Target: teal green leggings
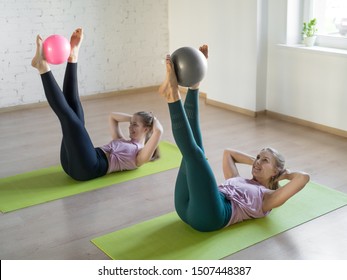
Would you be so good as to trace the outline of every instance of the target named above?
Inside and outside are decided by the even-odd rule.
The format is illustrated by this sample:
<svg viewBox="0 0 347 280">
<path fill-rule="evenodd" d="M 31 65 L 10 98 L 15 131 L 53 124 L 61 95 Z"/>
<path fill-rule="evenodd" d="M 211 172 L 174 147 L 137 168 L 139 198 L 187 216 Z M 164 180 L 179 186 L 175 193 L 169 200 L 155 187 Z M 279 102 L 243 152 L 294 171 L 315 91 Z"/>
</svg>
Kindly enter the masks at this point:
<svg viewBox="0 0 347 280">
<path fill-rule="evenodd" d="M 176 211 L 180 218 L 196 230 L 205 232 L 217 230 L 226 226 L 230 219 L 231 215 L 231 204 L 222 193 L 219 192 L 215 177 L 209 164 L 205 156 L 199 122 L 199 95 L 198 90 L 190 90 L 189 88 L 183 108 L 181 100 L 168 104 L 172 126 L 172 130 L 175 141 L 183 156 L 176 182 L 175 191 L 175 205 Z"/>
</svg>

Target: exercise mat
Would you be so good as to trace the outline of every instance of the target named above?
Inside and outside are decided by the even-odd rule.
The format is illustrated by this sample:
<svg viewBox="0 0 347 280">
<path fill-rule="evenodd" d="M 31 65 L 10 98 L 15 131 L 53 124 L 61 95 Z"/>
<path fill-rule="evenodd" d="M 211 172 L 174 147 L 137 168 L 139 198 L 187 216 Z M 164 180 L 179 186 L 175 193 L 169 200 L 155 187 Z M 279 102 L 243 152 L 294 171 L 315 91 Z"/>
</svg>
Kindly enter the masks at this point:
<svg viewBox="0 0 347 280">
<path fill-rule="evenodd" d="M 88 181 L 83 182 L 74 180 L 67 175 L 65 173 L 60 165 L 33 171 L 0 179 L 0 211 L 4 213 L 50 201 L 77 194 L 121 183 L 127 181 L 175 168 L 179 167 L 181 159 L 182 158 L 177 146 L 168 142 L 162 141 L 159 146 L 160 152 L 160 158 L 155 161 L 147 163 L 135 170 L 112 173 L 102 177 Z"/>
<path fill-rule="evenodd" d="M 121 260 L 131 259 L 136 260 L 150 259 L 159 260 L 176 260 L 180 259 L 193 260 L 203 260 L 220 259 L 304 223 L 343 206 L 347 205 L 347 195 L 327 187 L 309 181 L 307 186 L 299 193 L 293 197 L 280 207 L 273 210 L 266 218 L 248 220 L 217 231 L 204 233 L 196 231 L 181 221 L 175 212 L 169 213 L 93 239 L 92 242 L 107 255 L 112 259 Z"/>
</svg>

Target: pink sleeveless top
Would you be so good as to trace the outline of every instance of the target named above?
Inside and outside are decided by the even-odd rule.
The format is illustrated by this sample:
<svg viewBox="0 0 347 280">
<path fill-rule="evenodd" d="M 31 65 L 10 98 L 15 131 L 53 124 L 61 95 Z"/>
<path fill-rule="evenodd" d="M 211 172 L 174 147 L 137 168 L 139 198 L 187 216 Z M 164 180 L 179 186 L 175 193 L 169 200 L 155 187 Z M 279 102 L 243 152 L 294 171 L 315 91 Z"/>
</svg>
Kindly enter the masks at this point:
<svg viewBox="0 0 347 280">
<path fill-rule="evenodd" d="M 137 168 L 136 163 L 136 158 L 138 153 L 143 147 L 143 146 L 130 140 L 121 139 L 112 140 L 109 144 L 100 147 L 103 151 L 109 153 L 109 159 L 108 157 L 109 162 L 108 173 L 119 171 L 128 170 L 132 170 Z"/>
<path fill-rule="evenodd" d="M 231 217 L 227 226 L 249 219 L 256 218 L 260 218 L 267 215 L 272 211 L 262 212 L 262 205 L 264 194 L 271 191 L 253 180 L 247 179 L 240 177 L 234 177 L 227 180 L 221 185 L 219 187 L 220 192 L 224 194 L 226 198 L 230 201 L 232 208 L 232 213 Z"/>
</svg>

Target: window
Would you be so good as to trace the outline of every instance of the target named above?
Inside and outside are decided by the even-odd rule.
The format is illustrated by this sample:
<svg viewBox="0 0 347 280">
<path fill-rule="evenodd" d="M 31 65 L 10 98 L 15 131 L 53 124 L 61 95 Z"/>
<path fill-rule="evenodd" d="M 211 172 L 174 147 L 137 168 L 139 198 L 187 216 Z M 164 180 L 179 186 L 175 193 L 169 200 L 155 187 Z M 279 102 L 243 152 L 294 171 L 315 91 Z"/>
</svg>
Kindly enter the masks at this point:
<svg viewBox="0 0 347 280">
<path fill-rule="evenodd" d="M 347 49 L 347 0 L 304 0 L 304 21 L 308 21 L 309 19 L 316 18 L 317 20 L 317 41 L 316 45 L 324 47 L 328 47 L 337 48 Z"/>
</svg>

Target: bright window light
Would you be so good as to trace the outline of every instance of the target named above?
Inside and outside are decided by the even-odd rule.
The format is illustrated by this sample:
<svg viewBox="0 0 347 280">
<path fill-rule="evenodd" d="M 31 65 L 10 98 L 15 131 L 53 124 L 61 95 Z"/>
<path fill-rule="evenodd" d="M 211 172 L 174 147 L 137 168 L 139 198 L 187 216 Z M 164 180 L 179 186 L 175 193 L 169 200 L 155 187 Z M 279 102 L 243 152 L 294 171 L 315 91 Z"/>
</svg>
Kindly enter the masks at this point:
<svg viewBox="0 0 347 280">
<path fill-rule="evenodd" d="M 316 45 L 321 47 L 342 49 L 347 50 L 347 0 L 303 0 L 303 18 L 306 22 L 313 18 L 317 18 L 317 36 Z"/>
<path fill-rule="evenodd" d="M 336 36 L 340 37 L 341 36 L 347 36 L 347 0 L 313 0 L 312 7 L 313 7 L 312 12 L 312 17 L 317 18 L 317 26 L 319 34 L 323 35 Z"/>
</svg>

